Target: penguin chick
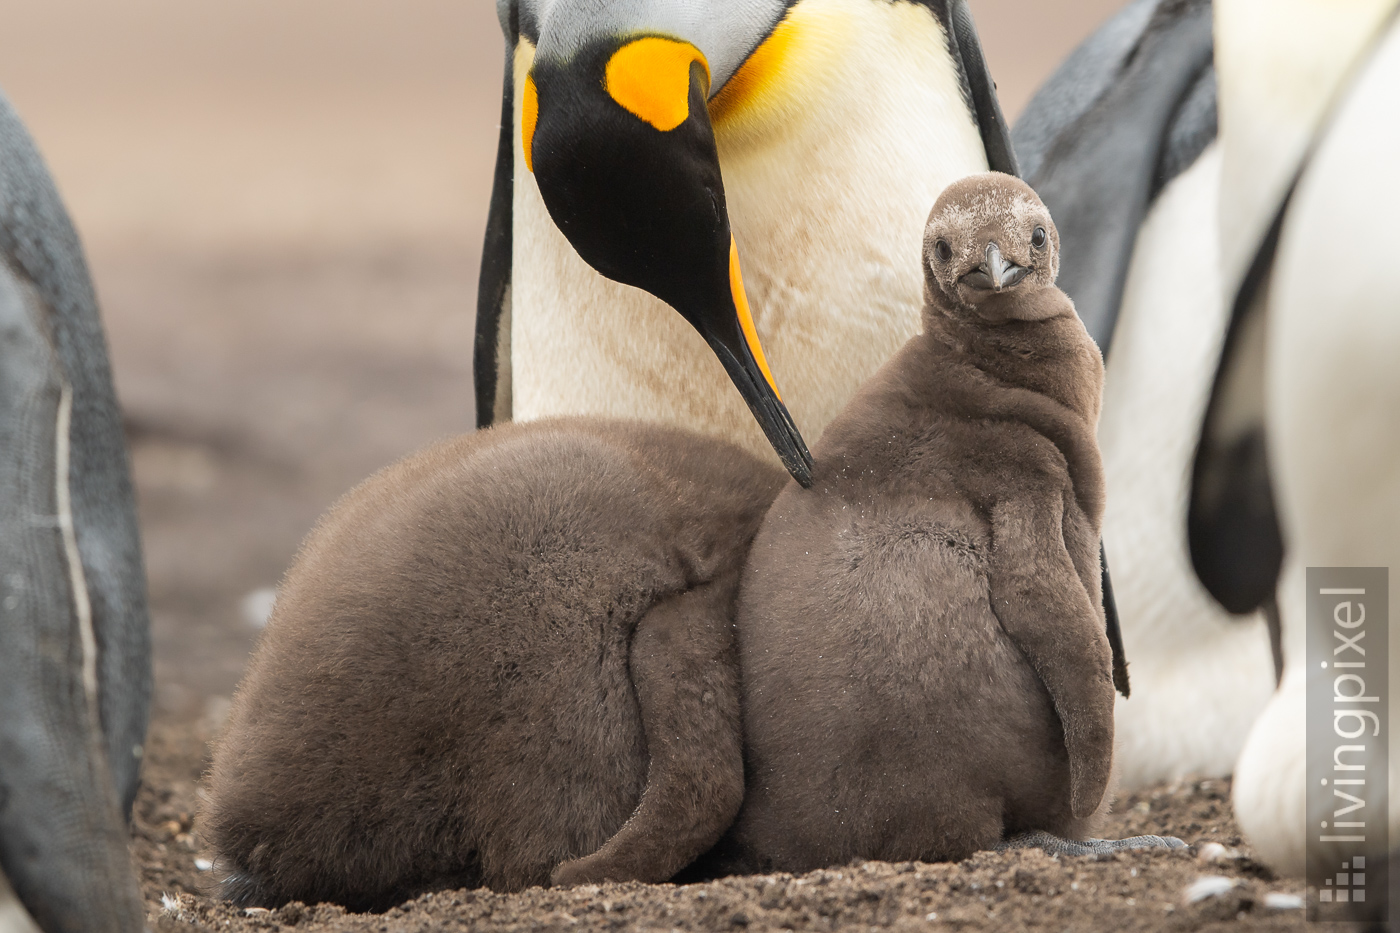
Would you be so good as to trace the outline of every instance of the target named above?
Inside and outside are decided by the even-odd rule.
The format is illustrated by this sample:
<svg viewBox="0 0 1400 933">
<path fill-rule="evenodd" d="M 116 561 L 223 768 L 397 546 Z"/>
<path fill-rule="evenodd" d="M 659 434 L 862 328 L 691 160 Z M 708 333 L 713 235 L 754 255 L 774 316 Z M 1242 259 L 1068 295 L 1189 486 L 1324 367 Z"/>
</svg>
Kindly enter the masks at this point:
<svg viewBox="0 0 1400 933">
<path fill-rule="evenodd" d="M 222 894 L 242 905 L 332 901 L 357 910 L 387 908 L 427 889 L 483 885 L 506 891 L 539 884 L 666 879 L 715 843 L 736 814 L 743 792 L 739 706 L 731 615 L 744 553 L 784 477 L 778 470 L 733 446 L 672 428 L 590 418 L 502 425 L 425 450 L 374 475 L 335 505 L 308 536 L 282 584 L 275 607 L 214 752 L 204 822 L 227 878 Z"/>
<path fill-rule="evenodd" d="M 1103 377 L 1102 358 L 1056 281 L 1058 240 L 1048 212 L 1029 186 L 1010 176 L 988 172 L 956 182 L 939 197 L 926 227 L 924 332 L 911 339 L 863 388 L 826 430 L 815 450 L 814 488 L 787 485 L 768 514 L 749 554 L 736 612 L 743 691 L 746 793 L 740 816 L 709 862 L 720 870 L 799 871 L 860 859 L 958 860 L 1013 835 L 1038 831 L 1082 839 L 1105 808 L 1112 758 L 1114 690 L 1101 601 L 1098 546 L 1105 487 L 1095 435 Z"/>
</svg>

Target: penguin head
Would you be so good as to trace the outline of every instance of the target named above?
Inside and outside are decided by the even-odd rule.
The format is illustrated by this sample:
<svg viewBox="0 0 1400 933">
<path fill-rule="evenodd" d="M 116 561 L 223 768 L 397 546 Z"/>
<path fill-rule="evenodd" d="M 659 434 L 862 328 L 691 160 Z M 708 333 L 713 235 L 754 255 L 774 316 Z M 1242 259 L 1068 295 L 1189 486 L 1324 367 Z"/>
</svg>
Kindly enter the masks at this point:
<svg viewBox="0 0 1400 933">
<path fill-rule="evenodd" d="M 714 87 L 731 75 L 785 12 L 782 0 L 759 0 L 732 14 L 725 5 L 661 0 L 645 3 L 611 0 L 571 3 L 526 0 L 520 7 L 522 32 L 535 31 L 538 46 L 523 90 L 522 143 L 527 169 L 532 171 L 553 222 L 587 263 L 607 278 L 645 290 L 670 305 L 695 327 L 718 357 L 787 468 L 804 485 L 810 485 L 810 453 L 785 406 L 758 339 L 744 289 L 737 246 L 731 232 L 715 140 L 706 103 Z"/>
<path fill-rule="evenodd" d="M 1060 313 L 1063 306 L 1036 300 L 1043 290 L 1054 287 L 1059 265 L 1059 237 L 1047 208 L 1029 185 L 1013 176 L 992 172 L 965 177 L 946 188 L 933 207 L 925 229 L 923 255 L 928 306 L 963 319 L 971 317 L 986 323 L 1001 323 L 1012 320 L 1038 320 Z"/>
</svg>

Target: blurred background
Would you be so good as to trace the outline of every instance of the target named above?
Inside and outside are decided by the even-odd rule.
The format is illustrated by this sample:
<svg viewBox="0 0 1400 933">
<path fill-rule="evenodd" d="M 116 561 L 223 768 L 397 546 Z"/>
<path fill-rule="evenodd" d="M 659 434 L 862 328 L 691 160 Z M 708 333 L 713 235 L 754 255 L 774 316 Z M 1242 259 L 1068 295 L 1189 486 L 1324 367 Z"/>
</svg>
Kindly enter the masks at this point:
<svg viewBox="0 0 1400 933">
<path fill-rule="evenodd" d="M 276 582 L 317 515 L 352 484 L 415 448 L 472 426 L 471 350 L 476 278 L 498 129 L 503 44 L 490 0 L 45 0 L 0 0 L 0 84 L 38 142 L 85 243 L 110 343 L 117 389 L 125 410 L 141 515 L 156 644 L 156 716 L 214 715 L 237 681 Z M 1013 121 L 1043 78 L 1122 0 L 969 0 L 1007 114 Z"/>
</svg>

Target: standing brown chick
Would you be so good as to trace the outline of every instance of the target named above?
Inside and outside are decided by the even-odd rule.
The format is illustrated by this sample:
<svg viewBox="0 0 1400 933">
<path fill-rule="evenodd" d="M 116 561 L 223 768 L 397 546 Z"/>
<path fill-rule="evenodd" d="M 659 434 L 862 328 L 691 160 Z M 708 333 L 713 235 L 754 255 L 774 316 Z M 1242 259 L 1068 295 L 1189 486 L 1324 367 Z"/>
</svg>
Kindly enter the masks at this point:
<svg viewBox="0 0 1400 933">
<path fill-rule="evenodd" d="M 788 485 L 775 502 L 750 552 L 737 611 L 745 728 L 746 795 L 739 819 L 711 858 L 711 869 L 800 871 L 857 858 L 947 860 L 997 845 L 1012 834 L 1036 831 L 1082 839 L 1105 807 L 1113 754 L 1114 683 L 1101 603 L 1099 545 L 1105 486 L 1095 435 L 1103 378 L 1103 361 L 1065 294 L 1055 287 L 1059 241 L 1047 210 L 1029 187 L 1013 177 L 989 172 L 952 184 L 937 201 L 925 230 L 925 332 L 912 339 L 871 379 L 826 430 L 815 450 L 814 488 Z"/>
<path fill-rule="evenodd" d="M 227 877 L 222 893 L 244 906 L 330 900 L 355 909 L 384 909 L 428 888 L 486 885 L 503 891 L 538 884 L 614 880 L 664 881 L 714 843 L 733 819 L 744 791 L 732 612 L 743 556 L 782 479 L 779 471 L 735 447 L 676 429 L 585 418 L 501 426 L 439 445 L 383 470 L 343 497 L 308 536 L 286 578 L 214 754 L 204 823 Z"/>
</svg>

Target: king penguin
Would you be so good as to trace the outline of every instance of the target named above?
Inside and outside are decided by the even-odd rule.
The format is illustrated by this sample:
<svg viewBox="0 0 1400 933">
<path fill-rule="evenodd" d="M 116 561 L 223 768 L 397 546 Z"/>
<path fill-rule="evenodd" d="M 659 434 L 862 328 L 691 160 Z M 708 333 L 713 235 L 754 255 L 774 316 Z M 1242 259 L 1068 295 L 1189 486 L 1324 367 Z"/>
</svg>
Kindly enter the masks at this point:
<svg viewBox="0 0 1400 933">
<path fill-rule="evenodd" d="M 1220 265 L 1231 321 L 1197 455 L 1192 503 L 1192 552 L 1198 566 L 1213 566 L 1210 589 L 1226 605 L 1246 606 L 1276 598 L 1282 631 L 1283 680 L 1249 733 L 1235 771 L 1233 801 L 1240 828 L 1261 859 L 1283 874 L 1335 873 L 1336 864 L 1308 865 L 1308 788 L 1317 788 L 1318 773 L 1309 774 L 1308 696 L 1317 677 L 1330 712 L 1334 696 L 1352 692 L 1309 662 L 1308 567 L 1385 567 L 1400 568 L 1400 428 L 1400 379 L 1392 362 L 1400 348 L 1400 290 L 1390 275 L 1337 274 L 1360 257 L 1393 255 L 1400 246 L 1395 218 L 1400 196 L 1392 161 L 1400 143 L 1394 94 L 1400 75 L 1400 6 L 1393 0 L 1367 0 L 1341 5 L 1314 0 L 1215 0 L 1224 179 L 1220 213 Z M 1388 658 L 1372 629 L 1369 655 L 1336 643 L 1331 624 L 1321 631 L 1330 662 L 1348 660 L 1372 687 L 1400 662 L 1400 639 L 1390 630 Z M 1385 769 L 1371 738 L 1358 738 L 1345 767 Z M 1389 841 L 1393 853 L 1400 834 L 1399 774 L 1389 767 Z M 1267 561 L 1219 557 L 1259 539 L 1274 542 Z M 1337 825 L 1366 826 L 1372 842 L 1385 815 L 1366 810 Z M 1337 786 L 1322 818 L 1351 806 Z M 1373 780 L 1349 800 L 1371 802 L 1383 792 Z M 1375 614 L 1383 610 L 1374 592 L 1355 597 Z M 1320 773 L 1337 778 L 1325 746 Z M 1393 689 L 1389 697 L 1389 724 L 1400 714 Z"/>
<path fill-rule="evenodd" d="M 626 416 L 690 427 L 766 455 L 770 443 L 799 482 L 809 482 L 810 461 L 802 435 L 816 436 L 866 378 L 917 330 L 922 299 L 918 260 L 925 212 L 948 182 L 990 168 L 1016 175 L 1016 159 L 965 0 L 699 0 L 498 0 L 506 50 L 500 141 L 480 282 L 475 352 L 478 424 L 569 414 Z"/>
<path fill-rule="evenodd" d="M 25 914 L 46 933 L 136 933 L 144 928 L 144 910 L 129 856 L 125 821 L 136 795 L 151 692 L 150 632 L 136 515 L 120 419 L 95 297 L 78 239 L 35 145 L 4 97 L 0 95 L 0 928 L 26 930 Z"/>
</svg>

